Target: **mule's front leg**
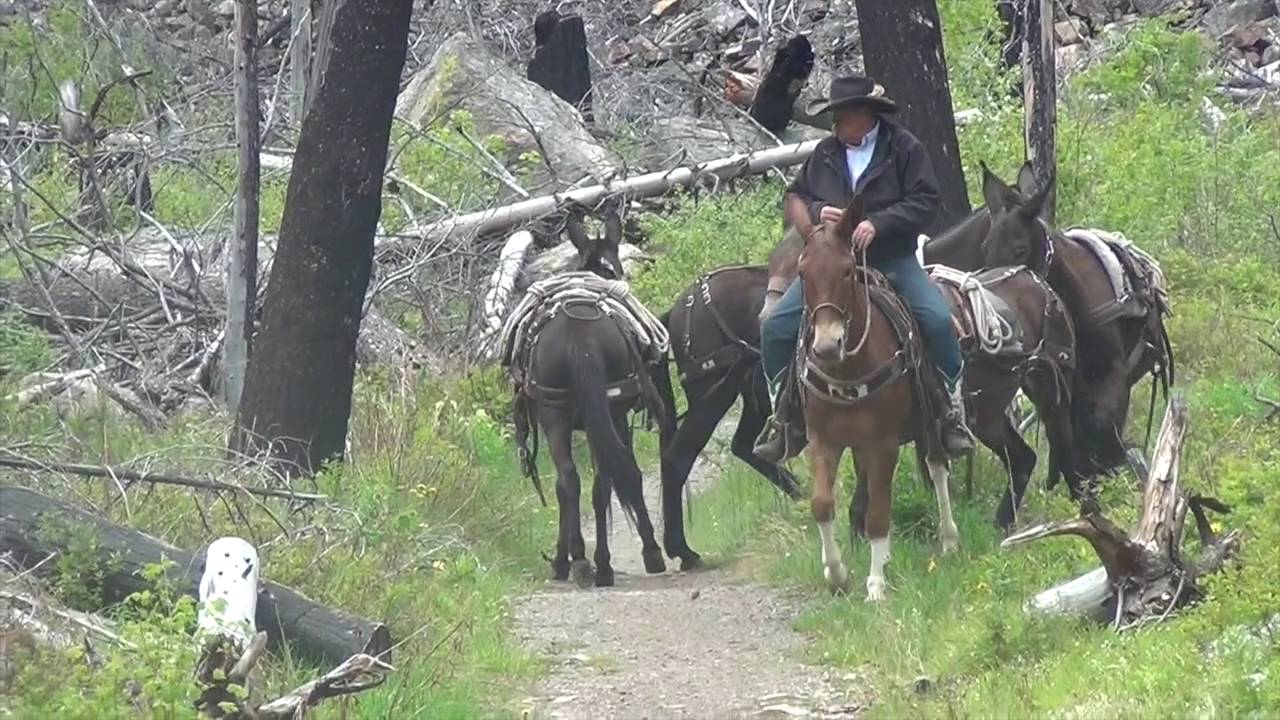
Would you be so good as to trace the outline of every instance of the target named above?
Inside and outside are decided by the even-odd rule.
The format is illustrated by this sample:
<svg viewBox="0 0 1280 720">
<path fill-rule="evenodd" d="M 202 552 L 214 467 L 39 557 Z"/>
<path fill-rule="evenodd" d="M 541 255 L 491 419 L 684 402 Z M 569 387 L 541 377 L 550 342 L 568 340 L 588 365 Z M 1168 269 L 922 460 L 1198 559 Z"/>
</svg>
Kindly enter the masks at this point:
<svg viewBox="0 0 1280 720">
<path fill-rule="evenodd" d="M 898 458 L 897 438 L 886 438 L 883 442 L 859 451 L 856 460 L 860 467 L 865 467 L 867 486 L 867 508 L 865 526 L 871 549 L 870 568 L 866 583 L 868 602 L 877 602 L 885 599 L 886 584 L 884 569 L 890 557 L 890 538 L 892 495 L 892 481 Z"/>
<path fill-rule="evenodd" d="M 843 593 L 848 591 L 848 574 L 846 566 L 842 562 L 834 531 L 835 486 L 838 466 L 844 448 L 831 446 L 811 436 L 808 449 L 814 476 L 813 482 L 814 486 L 811 502 L 811 510 L 819 531 L 824 575 L 832 592 Z"/>
</svg>

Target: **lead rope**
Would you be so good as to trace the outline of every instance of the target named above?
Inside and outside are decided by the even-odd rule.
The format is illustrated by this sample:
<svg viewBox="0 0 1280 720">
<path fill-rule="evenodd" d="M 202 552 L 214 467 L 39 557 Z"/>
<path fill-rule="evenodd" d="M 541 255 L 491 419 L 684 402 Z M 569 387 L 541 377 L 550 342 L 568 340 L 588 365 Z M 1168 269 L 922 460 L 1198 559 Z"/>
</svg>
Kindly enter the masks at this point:
<svg viewBox="0 0 1280 720">
<path fill-rule="evenodd" d="M 866 255 L 864 250 L 856 250 L 854 254 L 855 260 L 855 273 L 861 277 L 864 293 L 864 328 L 860 339 L 855 347 L 850 351 L 846 352 L 846 357 L 855 357 L 863 348 L 869 336 L 872 310 L 870 298 L 870 286 L 869 279 L 866 273 Z"/>
</svg>

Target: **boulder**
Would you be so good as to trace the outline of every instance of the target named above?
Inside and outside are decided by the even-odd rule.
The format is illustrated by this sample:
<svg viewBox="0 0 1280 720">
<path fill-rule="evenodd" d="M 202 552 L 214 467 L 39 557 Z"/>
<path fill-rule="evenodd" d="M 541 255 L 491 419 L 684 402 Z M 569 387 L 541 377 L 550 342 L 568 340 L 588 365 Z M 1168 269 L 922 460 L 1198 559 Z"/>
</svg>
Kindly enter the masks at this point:
<svg viewBox="0 0 1280 720">
<path fill-rule="evenodd" d="M 527 79 L 467 33 L 458 33 L 443 42 L 430 62 L 413 74 L 397 101 L 396 116 L 415 124 L 428 123 L 456 109 L 469 111 L 480 134 L 504 136 L 513 157 L 532 150 L 543 154 L 557 184 L 568 186 L 588 176 L 605 177 L 614 173 L 622 164 L 616 155 L 598 143 L 586 128 L 579 112 L 569 104 Z"/>
<path fill-rule="evenodd" d="M 1218 38 L 1238 27 L 1254 21 L 1265 19 L 1277 13 L 1273 0 L 1235 0 L 1216 4 L 1203 16 L 1202 23 L 1206 32 L 1213 38 Z"/>
</svg>

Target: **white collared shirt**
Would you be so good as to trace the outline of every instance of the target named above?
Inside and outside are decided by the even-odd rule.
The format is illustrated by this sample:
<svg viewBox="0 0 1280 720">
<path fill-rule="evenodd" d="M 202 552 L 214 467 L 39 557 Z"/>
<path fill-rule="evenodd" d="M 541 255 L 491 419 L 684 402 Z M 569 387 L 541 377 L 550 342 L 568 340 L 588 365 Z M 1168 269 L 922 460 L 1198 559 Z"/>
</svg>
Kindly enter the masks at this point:
<svg viewBox="0 0 1280 720">
<path fill-rule="evenodd" d="M 879 121 L 864 137 L 858 146 L 845 145 L 845 151 L 851 185 L 855 189 L 859 180 L 870 164 L 874 152 L 879 130 Z"/>
</svg>

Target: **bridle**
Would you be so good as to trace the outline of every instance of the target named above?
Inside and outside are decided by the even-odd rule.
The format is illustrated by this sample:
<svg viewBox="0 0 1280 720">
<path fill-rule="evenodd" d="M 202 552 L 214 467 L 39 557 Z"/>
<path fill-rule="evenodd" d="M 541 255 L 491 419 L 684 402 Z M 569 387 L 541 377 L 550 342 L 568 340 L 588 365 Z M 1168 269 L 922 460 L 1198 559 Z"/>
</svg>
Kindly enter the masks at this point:
<svg viewBox="0 0 1280 720">
<path fill-rule="evenodd" d="M 851 319 L 847 304 L 839 304 L 828 302 L 821 303 L 812 308 L 805 308 L 809 319 L 815 318 L 821 310 L 829 309 L 835 312 L 841 318 L 844 329 L 844 337 L 842 345 L 842 354 L 844 358 L 856 356 L 864 347 L 870 334 L 871 322 L 870 286 L 865 273 L 867 266 L 865 250 L 854 250 L 855 264 L 855 277 L 862 275 L 862 284 L 864 292 L 864 326 L 860 337 L 855 347 L 851 350 L 847 349 Z M 806 238 L 806 242 L 823 228 L 819 225 Z M 811 322 L 805 322 L 812 328 Z"/>
</svg>

